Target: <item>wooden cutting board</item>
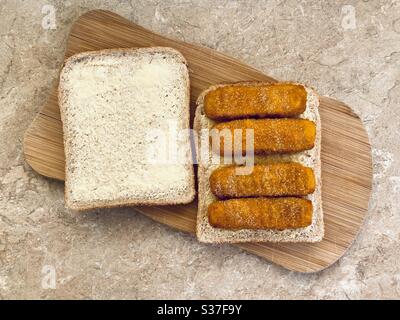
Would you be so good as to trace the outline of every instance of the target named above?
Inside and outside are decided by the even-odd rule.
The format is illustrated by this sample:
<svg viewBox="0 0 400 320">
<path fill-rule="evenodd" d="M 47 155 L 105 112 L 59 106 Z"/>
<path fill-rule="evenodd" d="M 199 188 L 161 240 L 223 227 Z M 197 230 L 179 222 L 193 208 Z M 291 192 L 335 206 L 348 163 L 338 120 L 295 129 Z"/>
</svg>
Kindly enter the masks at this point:
<svg viewBox="0 0 400 320">
<path fill-rule="evenodd" d="M 303 272 L 314 272 L 324 269 L 341 257 L 354 240 L 362 225 L 368 206 L 372 178 L 371 151 L 367 136 L 360 119 L 343 103 L 327 98 L 322 98 L 320 109 L 322 121 L 322 192 L 325 228 L 325 236 L 322 242 L 314 244 L 299 243 L 295 244 L 249 243 L 236 245 L 241 248 L 282 266 L 288 269 Z M 239 61 L 207 48 L 169 39 L 153 33 L 111 12 L 96 10 L 87 13 L 79 18 L 74 25 L 69 36 L 66 53 L 66 57 L 84 51 L 122 47 L 168 46 L 178 49 L 188 60 L 191 80 L 191 114 L 193 119 L 195 107 L 194 102 L 202 90 L 216 83 L 248 80 L 277 81 Z M 54 89 L 48 100 L 25 134 L 24 147 L 26 159 L 33 169 L 42 175 L 60 180 L 64 180 L 64 160 L 62 127 L 57 99 L 57 90 Z M 134 208 L 147 216 L 159 222 L 183 231 L 194 233 L 197 205 L 196 201 L 191 204 L 182 206 L 142 207 Z"/>
</svg>

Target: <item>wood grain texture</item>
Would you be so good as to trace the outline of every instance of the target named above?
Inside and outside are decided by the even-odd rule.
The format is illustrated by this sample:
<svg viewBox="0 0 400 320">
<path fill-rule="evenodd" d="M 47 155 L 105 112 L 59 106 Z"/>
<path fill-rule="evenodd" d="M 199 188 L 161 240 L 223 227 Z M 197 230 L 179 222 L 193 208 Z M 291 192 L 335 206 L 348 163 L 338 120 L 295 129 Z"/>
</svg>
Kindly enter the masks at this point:
<svg viewBox="0 0 400 320">
<path fill-rule="evenodd" d="M 241 248 L 282 266 L 288 269 L 303 272 L 314 272 L 324 269 L 341 257 L 354 240 L 361 226 L 368 207 L 372 176 L 371 150 L 366 133 L 359 118 L 343 103 L 327 98 L 322 98 L 320 108 L 322 123 L 322 190 L 324 217 L 326 232 L 322 242 L 315 244 L 299 243 L 295 244 L 250 243 L 236 245 Z M 67 44 L 66 57 L 84 51 L 122 47 L 169 46 L 180 50 L 188 61 L 191 80 L 191 99 L 193 103 L 202 90 L 217 83 L 249 80 L 276 81 L 262 73 L 238 61 L 210 49 L 169 39 L 153 33 L 111 12 L 97 10 L 88 12 L 77 20 L 72 29 Z M 42 109 L 25 134 L 24 147 L 26 159 L 33 169 L 42 175 L 60 180 L 64 179 L 64 159 L 62 126 L 57 101 L 57 92 L 55 88 Z M 183 231 L 194 233 L 197 207 L 197 202 L 183 206 L 137 207 L 140 212 L 159 222 Z M 193 119 L 195 105 L 191 104 L 191 114 Z"/>
</svg>

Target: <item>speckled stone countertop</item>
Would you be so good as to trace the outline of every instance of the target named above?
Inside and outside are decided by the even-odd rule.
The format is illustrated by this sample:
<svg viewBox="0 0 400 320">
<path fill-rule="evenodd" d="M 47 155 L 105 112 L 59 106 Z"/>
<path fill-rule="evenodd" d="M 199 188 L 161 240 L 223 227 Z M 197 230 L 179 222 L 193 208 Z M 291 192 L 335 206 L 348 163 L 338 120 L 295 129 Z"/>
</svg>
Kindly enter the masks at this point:
<svg viewBox="0 0 400 320">
<path fill-rule="evenodd" d="M 395 0 L 381 1 L 290 1 L 183 0 L 167 1 L 94 1 L 33 1 L 1 0 L 0 5 L 0 231 L 0 298 L 207 298 L 318 299 L 400 298 L 400 34 L 400 2 Z M 154 222 L 130 209 L 103 210 L 80 214 L 65 210 L 63 203 L 63 184 L 39 176 L 24 161 L 22 145 L 23 134 L 45 100 L 55 82 L 61 67 L 68 33 L 73 21 L 86 11 L 99 8 L 111 10 L 149 29 L 170 37 L 204 45 L 238 58 L 279 79 L 303 82 L 317 89 L 320 93 L 343 101 L 352 107 L 365 124 L 373 148 L 374 186 L 366 221 L 355 243 L 337 263 L 322 272 L 306 275 L 289 271 L 228 245 L 221 246 L 200 244 L 192 237 Z"/>
</svg>

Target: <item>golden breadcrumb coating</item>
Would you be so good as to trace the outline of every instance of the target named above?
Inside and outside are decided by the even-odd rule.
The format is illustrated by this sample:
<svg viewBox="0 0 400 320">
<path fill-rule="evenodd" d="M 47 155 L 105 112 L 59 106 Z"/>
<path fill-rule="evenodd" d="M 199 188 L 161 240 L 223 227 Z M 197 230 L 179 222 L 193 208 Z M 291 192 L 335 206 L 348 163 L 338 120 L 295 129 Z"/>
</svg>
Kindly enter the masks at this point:
<svg viewBox="0 0 400 320">
<path fill-rule="evenodd" d="M 225 149 L 229 153 L 240 153 L 245 154 L 248 147 L 246 144 L 246 130 L 253 133 L 254 139 L 254 154 L 272 154 L 293 153 L 311 149 L 314 147 L 316 132 L 316 126 L 314 122 L 306 119 L 244 119 L 218 123 L 213 126 L 210 137 L 214 152 L 217 152 L 218 141 L 213 141 L 215 138 L 212 133 L 219 133 L 222 137 L 219 142 L 220 156 L 224 155 Z M 227 140 L 227 143 L 225 143 L 224 133 L 230 134 L 231 141 Z M 239 138 L 242 140 L 237 142 L 235 137 Z M 238 152 L 238 148 L 235 144 L 242 148 Z"/>
<path fill-rule="evenodd" d="M 228 198 L 250 197 L 271 196 L 304 196 L 314 192 L 316 183 L 313 170 L 298 163 L 291 162 L 285 163 L 275 163 L 259 165 L 254 166 L 251 174 L 239 175 L 236 172 L 237 166 L 222 167 L 211 173 L 210 180 L 210 188 L 213 194 L 221 199 Z"/>
<path fill-rule="evenodd" d="M 219 87 L 214 90 L 207 93 L 204 100 L 204 109 L 207 117 L 214 120 L 235 119 L 251 117 L 290 117 L 299 115 L 306 110 L 307 94 L 305 87 L 301 85 L 285 83 L 279 83 L 277 84 L 269 84 L 254 86 L 245 85 L 241 86 L 235 85 Z"/>
<path fill-rule="evenodd" d="M 233 199 L 211 203 L 208 208 L 208 216 L 210 224 L 214 227 L 233 230 L 244 229 L 277 229 L 281 230 L 286 229 L 302 228 L 311 225 L 313 209 L 311 201 L 303 198 L 286 197 L 284 198 L 251 198 Z"/>
</svg>

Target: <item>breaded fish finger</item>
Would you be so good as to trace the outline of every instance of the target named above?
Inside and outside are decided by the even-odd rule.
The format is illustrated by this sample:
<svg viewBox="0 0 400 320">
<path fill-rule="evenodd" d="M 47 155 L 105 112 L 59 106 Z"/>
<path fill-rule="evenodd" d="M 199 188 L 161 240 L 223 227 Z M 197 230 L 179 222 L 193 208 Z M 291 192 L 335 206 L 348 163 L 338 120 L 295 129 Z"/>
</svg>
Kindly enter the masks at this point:
<svg viewBox="0 0 400 320">
<path fill-rule="evenodd" d="M 233 199 L 211 203 L 208 208 L 208 216 L 210 224 L 215 227 L 219 228 L 236 230 L 241 229 L 289 229 L 300 228 L 308 226 L 312 223 L 312 217 L 313 209 L 311 201 L 306 199 L 300 198 L 287 197 L 285 198 L 255 198 Z"/>
<path fill-rule="evenodd" d="M 251 174 L 245 175 L 236 175 L 237 166 L 222 167 L 211 173 L 210 180 L 210 188 L 213 194 L 221 199 L 228 198 L 251 197 L 274 196 L 303 196 L 314 192 L 315 188 L 315 178 L 313 170 L 298 163 L 292 162 L 286 163 L 275 163 L 259 165 L 255 165 Z"/>
<path fill-rule="evenodd" d="M 271 154 L 292 153 L 313 149 L 316 135 L 316 127 L 314 122 L 306 119 L 245 119 L 243 120 L 236 120 L 215 124 L 213 128 L 224 138 L 223 132 L 228 133 L 232 140 L 224 144 L 225 138 L 220 139 L 219 148 L 220 146 L 220 154 L 224 156 L 224 148 L 227 148 L 227 153 L 232 153 L 232 149 L 236 153 L 240 153 L 245 154 L 246 147 L 246 130 L 252 131 L 254 135 L 254 154 Z M 218 141 L 211 141 L 214 151 L 217 152 Z M 234 147 L 236 142 L 241 147 L 241 151 Z M 241 138 L 241 143 L 235 141 L 235 136 Z M 215 139 L 215 136 L 211 136 L 211 140 Z"/>
<path fill-rule="evenodd" d="M 251 117 L 263 118 L 264 117 L 290 117 L 299 115 L 305 111 L 307 100 L 307 91 L 303 85 L 284 83 L 279 83 L 275 84 L 270 84 L 256 85 L 252 86 L 248 84 L 238 85 L 228 85 L 217 88 L 207 93 L 204 99 L 204 111 L 208 118 L 215 120 L 237 119 Z"/>
</svg>

